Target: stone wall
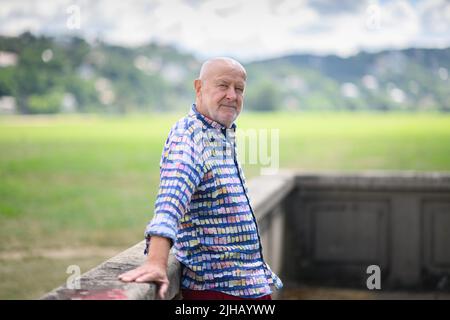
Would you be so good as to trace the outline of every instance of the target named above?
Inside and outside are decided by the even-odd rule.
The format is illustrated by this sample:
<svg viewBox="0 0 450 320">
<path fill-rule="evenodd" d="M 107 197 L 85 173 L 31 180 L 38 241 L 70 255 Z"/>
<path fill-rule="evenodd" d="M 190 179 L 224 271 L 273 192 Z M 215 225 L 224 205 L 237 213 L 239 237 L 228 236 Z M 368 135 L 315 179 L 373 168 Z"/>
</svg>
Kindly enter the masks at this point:
<svg viewBox="0 0 450 320">
<path fill-rule="evenodd" d="M 282 273 L 286 282 L 320 284 L 366 288 L 367 270 L 368 265 L 376 265 L 380 267 L 383 287 L 387 289 L 438 289 L 448 283 L 450 272 L 450 173 L 388 172 L 365 172 L 359 173 L 321 172 L 319 173 L 296 173 L 296 188 L 287 200 L 285 249 Z"/>
<path fill-rule="evenodd" d="M 380 266 L 383 289 L 411 289 L 450 290 L 450 205 L 450 173 L 388 172 L 356 172 L 352 173 L 283 171 L 276 175 L 258 177 L 249 181 L 249 195 L 257 220 L 263 247 L 263 256 L 273 271 L 277 273 L 287 287 L 309 284 L 316 285 L 348 286 L 366 289 L 367 268 L 370 264 Z M 143 241 L 82 275 L 80 289 L 72 289 L 62 286 L 45 295 L 42 299 L 156 299 L 156 289 L 154 284 L 123 283 L 117 280 L 117 275 L 140 265 L 145 260 Z M 167 299 L 179 299 L 180 267 L 174 256 L 170 254 L 168 270 L 170 285 Z M 280 292 L 275 292 L 273 298 L 279 297 Z"/>
</svg>

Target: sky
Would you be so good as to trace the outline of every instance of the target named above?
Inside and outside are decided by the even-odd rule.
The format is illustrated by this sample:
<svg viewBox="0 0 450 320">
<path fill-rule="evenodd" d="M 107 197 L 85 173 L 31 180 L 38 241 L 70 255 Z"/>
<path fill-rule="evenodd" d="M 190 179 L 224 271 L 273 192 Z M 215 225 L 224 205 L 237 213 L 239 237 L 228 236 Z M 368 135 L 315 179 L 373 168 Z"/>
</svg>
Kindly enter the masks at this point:
<svg viewBox="0 0 450 320">
<path fill-rule="evenodd" d="M 388 49 L 399 49 L 411 47 L 443 48 L 450 46 L 450 0 L 422 0 L 412 1 L 398 0 L 388 1 L 366 0 L 213 0 L 70 0 L 0 0 L 0 35 L 14 36 L 28 30 L 36 34 L 57 35 L 79 35 L 91 41 L 97 38 L 109 43 L 125 46 L 138 46 L 153 42 L 175 45 L 179 49 L 192 53 L 200 58 L 226 55 L 246 61 L 258 60 L 290 54 L 305 53 L 322 55 L 335 54 L 344 57 L 355 54 L 362 50 L 373 52 Z"/>
</svg>

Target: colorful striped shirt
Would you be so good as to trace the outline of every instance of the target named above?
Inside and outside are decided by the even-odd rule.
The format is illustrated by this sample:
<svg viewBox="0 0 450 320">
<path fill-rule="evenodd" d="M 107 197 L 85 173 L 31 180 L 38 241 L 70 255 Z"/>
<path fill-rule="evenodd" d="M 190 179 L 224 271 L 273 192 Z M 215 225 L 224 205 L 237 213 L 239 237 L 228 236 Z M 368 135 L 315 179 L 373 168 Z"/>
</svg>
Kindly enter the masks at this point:
<svg viewBox="0 0 450 320">
<path fill-rule="evenodd" d="M 255 298 L 272 293 L 271 285 L 278 289 L 284 285 L 263 259 L 261 243 L 255 218 L 249 199 L 243 171 L 236 157 L 235 124 L 229 129 L 199 113 L 194 104 L 188 115 L 180 120 L 173 126 L 165 143 L 160 164 L 160 184 L 153 218 L 147 226 L 145 233 L 147 242 L 146 255 L 152 235 L 157 235 L 171 239 L 171 250 L 182 266 L 181 288 L 196 290 L 214 290 L 233 295 L 248 298 Z"/>
</svg>

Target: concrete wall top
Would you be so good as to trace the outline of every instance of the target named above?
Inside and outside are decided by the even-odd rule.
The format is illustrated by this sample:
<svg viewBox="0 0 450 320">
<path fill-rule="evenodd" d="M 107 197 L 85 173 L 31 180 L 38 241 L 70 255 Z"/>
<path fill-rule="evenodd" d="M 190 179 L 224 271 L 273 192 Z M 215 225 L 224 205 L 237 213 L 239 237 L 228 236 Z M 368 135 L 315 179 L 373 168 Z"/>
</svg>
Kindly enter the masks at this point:
<svg viewBox="0 0 450 320">
<path fill-rule="evenodd" d="M 321 188 L 326 188 L 335 187 L 340 189 L 345 188 L 349 189 L 356 188 L 360 190 L 379 190 L 388 191 L 392 190 L 411 191 L 419 191 L 423 190 L 432 191 L 450 191 L 450 172 L 428 172 L 406 171 L 374 171 L 352 172 L 321 171 L 315 172 L 295 171 L 295 184 L 300 187 Z"/>
</svg>

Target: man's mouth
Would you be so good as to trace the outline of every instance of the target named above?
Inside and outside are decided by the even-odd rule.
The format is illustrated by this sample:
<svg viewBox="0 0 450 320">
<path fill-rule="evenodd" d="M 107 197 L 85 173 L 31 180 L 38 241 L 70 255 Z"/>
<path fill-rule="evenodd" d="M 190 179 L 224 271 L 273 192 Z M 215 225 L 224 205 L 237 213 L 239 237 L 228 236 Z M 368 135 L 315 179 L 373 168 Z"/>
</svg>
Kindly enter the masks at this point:
<svg viewBox="0 0 450 320">
<path fill-rule="evenodd" d="M 222 104 L 221 107 L 225 107 L 234 109 L 238 109 L 235 107 L 237 106 L 227 105 Z"/>
</svg>

